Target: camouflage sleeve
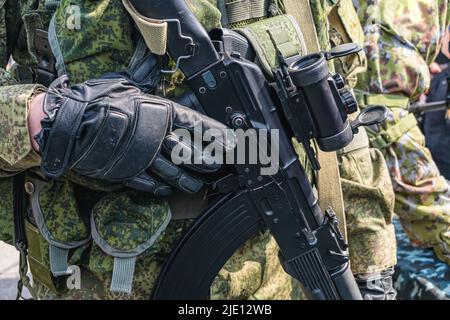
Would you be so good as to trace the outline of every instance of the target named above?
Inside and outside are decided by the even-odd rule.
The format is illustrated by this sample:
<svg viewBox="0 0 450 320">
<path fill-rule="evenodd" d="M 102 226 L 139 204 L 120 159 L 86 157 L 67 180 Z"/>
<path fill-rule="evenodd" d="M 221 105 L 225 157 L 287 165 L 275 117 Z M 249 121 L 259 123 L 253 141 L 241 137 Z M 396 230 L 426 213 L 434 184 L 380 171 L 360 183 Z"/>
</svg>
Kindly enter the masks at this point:
<svg viewBox="0 0 450 320">
<path fill-rule="evenodd" d="M 35 166 L 39 166 L 40 158 L 32 148 L 27 125 L 27 105 L 37 93 L 45 91 L 45 88 L 39 85 L 31 84 L 25 85 L 8 85 L 0 87 L 0 176 L 7 176 L 19 171 Z"/>
<path fill-rule="evenodd" d="M 445 22 L 448 11 L 448 0 L 419 0 L 415 1 L 401 0 L 396 1 L 378 0 L 368 0 L 366 1 L 357 1 L 360 21 L 363 25 L 366 38 L 365 47 L 368 60 L 368 72 L 364 73 L 359 82 L 360 87 L 365 91 L 373 93 L 394 94 L 403 94 L 413 99 L 417 98 L 428 89 L 430 82 L 430 75 L 428 67 L 433 61 L 439 49 L 439 40 L 445 28 Z"/>
<path fill-rule="evenodd" d="M 21 2 L 13 0 L 0 1 L 0 177 L 9 176 L 19 171 L 35 166 L 39 165 L 40 158 L 32 149 L 27 126 L 27 106 L 29 102 L 38 92 L 46 90 L 44 87 L 37 85 L 26 85 L 18 84 L 13 75 L 5 69 L 7 65 L 18 36 L 18 25 L 21 24 L 20 14 Z"/>
</svg>

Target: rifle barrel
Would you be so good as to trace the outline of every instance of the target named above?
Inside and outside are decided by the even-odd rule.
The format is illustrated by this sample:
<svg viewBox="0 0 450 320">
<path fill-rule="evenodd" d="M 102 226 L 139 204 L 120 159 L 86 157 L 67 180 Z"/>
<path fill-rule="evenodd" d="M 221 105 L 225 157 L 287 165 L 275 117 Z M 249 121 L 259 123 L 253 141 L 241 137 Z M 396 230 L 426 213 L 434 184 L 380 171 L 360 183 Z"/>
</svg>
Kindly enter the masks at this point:
<svg viewBox="0 0 450 320">
<path fill-rule="evenodd" d="M 408 109 L 410 113 L 416 113 L 429 112 L 441 110 L 445 110 L 450 108 L 450 101 L 448 100 L 441 100 L 441 101 L 422 103 L 418 103 L 410 105 L 409 109 Z"/>
</svg>

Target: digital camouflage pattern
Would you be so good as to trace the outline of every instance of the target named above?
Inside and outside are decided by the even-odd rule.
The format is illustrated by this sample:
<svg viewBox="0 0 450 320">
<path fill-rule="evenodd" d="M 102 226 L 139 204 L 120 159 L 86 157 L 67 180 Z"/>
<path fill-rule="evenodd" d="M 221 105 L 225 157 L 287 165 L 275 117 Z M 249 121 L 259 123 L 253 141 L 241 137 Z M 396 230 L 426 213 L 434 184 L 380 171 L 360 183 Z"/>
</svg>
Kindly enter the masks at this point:
<svg viewBox="0 0 450 320">
<path fill-rule="evenodd" d="M 364 148 L 347 154 L 341 157 L 340 170 L 346 216 L 350 258 L 352 271 L 356 274 L 363 274 L 380 272 L 386 268 L 394 266 L 396 262 L 396 245 L 392 215 L 394 203 L 394 194 L 382 153 L 375 149 Z"/>
<path fill-rule="evenodd" d="M 344 182 L 344 193 L 365 194 L 367 188 L 380 191 L 367 193 L 375 197 L 359 198 L 363 205 L 364 210 L 349 205 L 347 212 L 348 220 L 354 222 L 350 228 L 358 240 L 349 242 L 355 249 L 350 248 L 355 260 L 352 264 L 353 271 L 363 273 L 380 270 L 395 263 L 392 258 L 392 243 L 381 243 L 377 240 L 386 236 L 390 240 L 390 196 L 386 181 L 374 178 L 376 173 L 383 173 L 384 160 L 375 153 L 366 148 L 365 153 L 342 156 L 341 174 L 348 182 L 348 191 Z M 56 29 L 59 39 L 63 35 L 63 59 L 65 67 L 77 81 L 82 81 L 108 71 L 118 71 L 114 68 L 127 67 L 136 44 L 135 34 L 128 30 L 130 20 L 128 16 L 117 18 L 125 27 L 111 20 L 114 16 L 112 12 L 123 13 L 119 0 L 84 1 L 80 0 L 71 0 L 70 4 L 80 4 L 84 11 L 81 14 L 84 28 L 82 33 L 76 30 L 68 33 L 61 17 L 56 17 Z M 110 293 L 111 274 L 113 259 L 94 243 L 72 250 L 69 264 L 80 265 L 82 272 L 82 289 L 67 291 L 63 280 L 57 292 L 51 292 L 40 283 L 36 283 L 39 296 L 46 298 L 76 299 L 93 298 L 116 299 L 116 298 L 141 299 L 149 298 L 155 280 L 165 258 L 181 235 L 189 226 L 190 221 L 172 221 L 155 244 L 137 259 L 133 290 L 131 295 Z M 302 296 L 297 284 L 282 270 L 277 257 L 278 249 L 272 237 L 265 234 L 252 239 L 232 257 L 220 272 L 211 289 L 212 298 L 247 299 L 274 299 L 301 298 Z M 83 201 L 76 201 L 80 212 L 88 212 L 108 191 L 108 197 L 120 196 L 121 188 L 116 185 L 108 186 L 101 183 L 92 184 L 92 179 L 88 179 L 69 173 L 66 177 L 75 185 L 75 190 L 86 190 L 80 194 Z M 26 13 L 31 8 L 35 9 L 37 1 L 7 1 L 6 6 L 0 7 L 1 21 L 9 21 L 0 26 L 0 30 L 5 30 L 7 25 L 19 26 L 21 21 L 14 21 L 14 12 Z M 187 2 L 204 24 L 211 27 L 219 24 L 217 11 L 210 10 L 215 1 L 191 0 Z M 328 31 L 328 25 L 324 19 L 331 8 L 326 0 L 312 3 L 322 47 L 327 48 L 330 40 L 323 30 Z M 23 64 L 32 63 L 32 54 L 22 48 L 27 48 L 26 42 L 22 42 L 22 46 L 9 50 L 5 56 L 12 52 L 15 60 Z M 1 210 L 0 231 L 5 234 L 5 239 L 11 238 L 11 223 L 3 219 L 11 212 Z M 8 87 L 9 99 L 1 106 L 1 110 L 7 110 L 16 96 L 13 92 L 20 92 L 27 86 L 21 85 Z M 5 176 L 19 170 L 17 166 L 11 167 L 5 161 L 0 163 L 0 173 Z M 29 157 L 35 161 L 24 162 L 23 168 L 38 165 L 39 159 L 32 153 L 22 159 Z M 48 265 L 48 246 L 42 238 L 41 249 L 44 260 Z M 58 12 L 62 17 L 67 13 L 61 8 L 67 8 L 69 1 L 62 0 Z M 368 259 L 370 266 L 361 259 L 357 260 L 357 252 L 363 252 Z M 107 62 L 92 66 L 97 56 L 102 56 Z M 105 43 L 113 35 L 121 38 L 121 42 Z M 360 177 L 352 171 L 369 170 Z M 26 41 L 26 32 L 22 31 L 20 41 Z M 367 237 L 358 237 L 362 232 L 371 231 Z M 3 179 L 5 191 L 8 187 L 9 179 Z M 25 118 L 14 119 L 26 126 Z M 101 191 L 97 198 L 93 196 L 96 192 L 86 187 Z M 99 19 L 106 26 L 100 27 L 95 19 Z M 11 75 L 6 75 L 3 81 L 11 81 Z M 368 204 L 376 200 L 375 210 Z M 93 50 L 88 57 L 85 51 L 89 48 Z M 22 102 L 22 112 L 26 109 L 26 102 Z M 25 142 L 22 147 L 29 148 L 29 141 Z M 161 203 L 161 209 L 166 208 L 166 203 Z M 4 87 L 0 87 L 0 97 L 3 93 Z M 92 202 L 92 207 L 85 203 Z M 87 226 L 89 219 L 84 219 Z M 30 97 L 34 92 L 29 91 Z M 21 8 L 17 11 L 19 3 Z"/>
<path fill-rule="evenodd" d="M 446 300 L 450 299 L 450 266 L 438 260 L 432 251 L 414 246 L 408 238 L 403 229 L 399 220 L 394 218 L 394 224 L 396 228 L 396 234 L 398 246 L 398 264 L 396 267 L 396 272 L 394 278 L 394 285 L 398 293 L 398 298 L 404 300 Z"/>
<path fill-rule="evenodd" d="M 430 82 L 430 74 L 428 68 L 436 56 L 438 51 L 439 41 L 448 22 L 448 7 L 447 0 L 403 0 L 394 2 L 385 0 L 359 0 L 355 1 L 366 38 L 365 49 L 369 62 L 368 72 L 360 75 L 360 88 L 370 93 L 389 93 L 402 94 L 414 100 L 428 89 Z"/>
<path fill-rule="evenodd" d="M 5 163 L 5 170 L 11 169 L 17 171 L 39 163 L 36 156 L 33 153 L 27 127 L 27 111 L 26 106 L 30 99 L 39 91 L 44 91 L 39 85 L 29 84 L 31 85 L 9 86 L 4 86 L 0 87 L 0 121 L 2 124 L 0 128 L 0 163 Z"/>
<path fill-rule="evenodd" d="M 409 98 L 413 101 L 428 89 L 430 82 L 430 75 L 428 67 L 437 54 L 439 40 L 449 22 L 447 0 L 413 0 L 390 1 L 382 0 L 372 0 L 368 1 L 356 1 L 366 37 L 365 48 L 368 59 L 368 72 L 360 76 L 359 89 L 374 94 L 392 94 Z M 389 141 L 389 145 L 382 149 L 386 159 L 396 195 L 395 208 L 408 235 L 415 244 L 426 247 L 433 247 L 439 258 L 450 264 L 450 190 L 444 179 L 440 174 L 424 142 L 424 137 L 417 126 L 413 126 L 394 141 Z M 409 114 L 400 107 L 390 106 L 390 113 L 386 122 L 381 126 L 374 128 L 377 132 L 391 129 Z"/>
<path fill-rule="evenodd" d="M 12 187 L 12 183 L 11 179 L 0 179 L 0 204 L 1 202 L 0 209 L 0 240 L 10 244 L 14 243 L 13 242 L 13 235 L 14 231 L 13 221 L 11 218 L 11 213 L 13 208 L 12 191 L 11 193 Z"/>
<path fill-rule="evenodd" d="M 99 238 L 93 240 L 100 246 L 104 243 L 115 251 L 126 252 L 132 252 L 137 250 L 137 248 L 153 238 L 158 237 L 160 232 L 164 230 L 164 226 L 170 218 L 169 211 L 169 207 L 166 201 L 155 199 L 143 193 L 132 191 L 119 193 L 112 193 L 103 197 L 97 202 L 92 210 L 92 219 L 91 228 L 96 228 Z M 152 245 L 148 244 L 146 247 Z"/>
<path fill-rule="evenodd" d="M 39 204 L 48 234 L 53 240 L 63 243 L 70 243 L 82 241 L 90 236 L 89 230 L 82 220 L 80 216 L 74 193 L 74 186 L 68 181 L 64 179 L 58 179 L 46 183 L 39 195 Z"/>
<path fill-rule="evenodd" d="M 64 69 L 69 76 L 72 83 L 80 83 L 87 79 L 100 77 L 105 71 L 122 70 L 127 67 L 133 54 L 135 46 L 133 35 L 133 22 L 120 1 L 101 0 L 103 1 L 61 1 L 55 14 L 56 35 L 63 57 Z M 79 21 L 73 21 L 73 28 L 68 28 L 68 14 L 75 14 L 74 6 L 79 6 Z"/>
<path fill-rule="evenodd" d="M 286 274 L 283 270 L 278 258 L 278 247 L 273 237 L 266 233 L 260 235 L 248 242 L 233 255 L 217 276 L 211 288 L 211 298 L 216 299 L 246 299 L 259 300 L 263 299 L 276 300 L 296 300 L 305 298 L 298 282 Z"/>
</svg>

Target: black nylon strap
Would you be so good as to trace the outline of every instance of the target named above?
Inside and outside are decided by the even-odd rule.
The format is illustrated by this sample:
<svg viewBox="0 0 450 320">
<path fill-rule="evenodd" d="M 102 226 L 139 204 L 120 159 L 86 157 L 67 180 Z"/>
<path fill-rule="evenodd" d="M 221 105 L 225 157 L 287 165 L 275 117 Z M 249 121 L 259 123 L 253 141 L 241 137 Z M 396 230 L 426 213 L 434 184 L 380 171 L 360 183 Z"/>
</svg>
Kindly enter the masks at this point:
<svg viewBox="0 0 450 320">
<path fill-rule="evenodd" d="M 25 204 L 25 192 L 24 188 L 25 180 L 25 173 L 19 173 L 13 177 L 13 204 L 14 226 L 15 246 L 17 250 L 27 249 L 27 241 L 26 237 L 24 220 Z"/>
<path fill-rule="evenodd" d="M 69 104 L 66 100 L 61 107 L 53 124 L 52 129 L 46 144 L 42 160 L 41 168 L 45 175 L 52 178 L 60 177 L 64 172 L 70 159 L 70 153 L 73 146 L 76 134 L 82 120 L 87 104 L 88 103 L 71 100 Z"/>
<path fill-rule="evenodd" d="M 25 173 L 21 172 L 13 177 L 13 210 L 14 232 L 14 242 L 16 249 L 20 252 L 19 273 L 20 277 L 17 284 L 17 293 L 16 300 L 25 299 L 23 295 L 23 287 L 26 287 L 34 300 L 36 295 L 31 285 L 30 280 L 27 274 L 28 270 L 27 252 L 28 246 L 27 237 L 26 239 L 25 220 L 26 198 L 24 184 L 25 186 Z"/>
</svg>

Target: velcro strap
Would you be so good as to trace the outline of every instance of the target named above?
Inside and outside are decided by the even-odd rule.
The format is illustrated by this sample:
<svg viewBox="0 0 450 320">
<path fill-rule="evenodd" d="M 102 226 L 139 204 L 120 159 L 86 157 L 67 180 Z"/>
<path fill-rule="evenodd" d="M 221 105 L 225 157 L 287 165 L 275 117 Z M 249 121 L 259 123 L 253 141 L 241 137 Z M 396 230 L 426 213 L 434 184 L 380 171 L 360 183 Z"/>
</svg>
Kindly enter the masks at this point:
<svg viewBox="0 0 450 320">
<path fill-rule="evenodd" d="M 236 30 L 248 40 L 255 52 L 262 69 L 267 75 L 272 76 L 272 69 L 279 67 L 279 62 L 277 50 L 281 52 L 286 59 L 296 55 L 302 55 L 306 54 L 306 48 L 302 32 L 293 17 L 289 15 L 280 15 L 250 24 L 242 28 Z"/>
<path fill-rule="evenodd" d="M 132 286 L 134 275 L 136 257 L 124 258 L 115 257 L 114 262 L 112 278 L 110 289 L 112 292 L 125 293 L 130 294 L 132 291 Z"/>
<path fill-rule="evenodd" d="M 67 166 L 70 159 L 70 155 L 78 129 L 82 120 L 87 104 L 88 103 L 71 100 L 69 104 L 66 99 L 57 114 L 47 141 L 42 159 L 41 169 L 48 177 L 57 178 L 63 174 Z"/>
<path fill-rule="evenodd" d="M 49 253 L 50 265 L 51 271 L 54 277 L 56 277 L 63 276 L 68 274 L 68 256 L 69 250 L 67 249 L 58 247 L 50 244 L 49 247 Z"/>
<path fill-rule="evenodd" d="M 150 51 L 151 52 L 157 55 L 164 55 L 167 50 L 167 35 L 168 27 L 167 22 L 160 20 L 153 19 L 143 16 L 136 11 L 134 7 L 130 4 L 129 0 L 122 0 L 124 6 L 128 12 L 135 22 L 141 33 Z"/>
<path fill-rule="evenodd" d="M 230 24 L 252 19 L 264 17 L 266 16 L 268 10 L 269 0 L 237 0 L 233 1 L 225 2 L 225 6 L 227 18 Z"/>
<path fill-rule="evenodd" d="M 355 89 L 355 95 L 360 105 L 364 106 L 367 105 L 382 105 L 393 108 L 398 108 L 407 109 L 409 105 L 409 98 L 404 96 L 399 95 L 383 94 L 372 94 L 366 93 Z"/>
<path fill-rule="evenodd" d="M 275 28 L 268 30 L 274 43 L 274 44 L 283 56 L 283 57 L 288 58 L 299 54 L 299 51 L 297 46 L 293 44 L 289 36 L 286 32 L 282 27 L 278 27 L 280 28 Z"/>
<path fill-rule="evenodd" d="M 397 124 L 386 130 L 381 131 L 377 133 L 373 132 L 374 131 L 369 131 L 370 135 L 370 142 L 372 146 L 379 149 L 383 149 L 389 147 L 393 143 L 403 136 L 404 134 L 417 125 L 417 120 L 413 114 L 408 114 L 405 118 L 401 119 Z"/>
</svg>

